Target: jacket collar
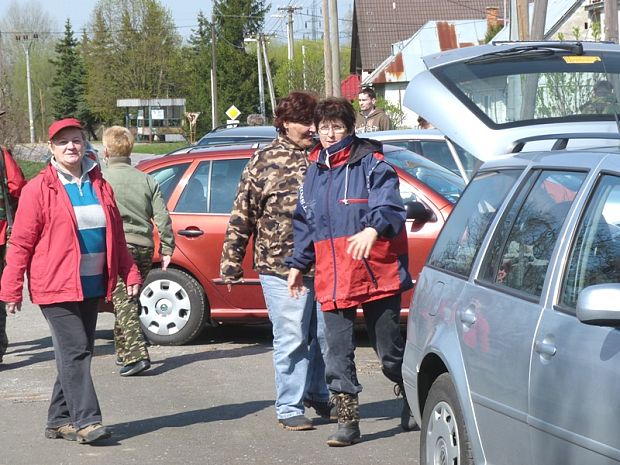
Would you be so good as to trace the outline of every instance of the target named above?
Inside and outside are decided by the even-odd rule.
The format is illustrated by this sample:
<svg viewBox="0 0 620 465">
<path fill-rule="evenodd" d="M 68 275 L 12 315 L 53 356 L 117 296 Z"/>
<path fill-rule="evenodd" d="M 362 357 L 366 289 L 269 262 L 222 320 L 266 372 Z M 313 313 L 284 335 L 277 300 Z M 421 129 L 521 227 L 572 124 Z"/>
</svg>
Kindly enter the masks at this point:
<svg viewBox="0 0 620 465">
<path fill-rule="evenodd" d="M 106 163 L 108 166 L 113 165 L 131 165 L 131 158 L 129 157 L 109 157 L 106 159 Z"/>
<path fill-rule="evenodd" d="M 345 163 L 350 164 L 355 163 L 370 153 L 382 153 L 382 143 L 378 141 L 370 139 L 362 138 L 353 135 L 346 137 L 338 143 L 333 145 L 325 150 L 320 143 L 315 147 L 310 155 L 310 160 L 332 168 L 339 166 Z M 327 155 L 329 152 L 329 162 L 327 162 Z"/>
<path fill-rule="evenodd" d="M 74 178 L 71 174 L 64 170 L 57 164 L 56 160 L 52 157 L 46 169 L 43 171 L 46 182 L 50 185 L 54 184 L 58 180 L 58 176 L 64 176 L 68 178 Z M 82 160 L 82 175 L 81 180 L 85 179 L 85 175 L 89 177 L 91 181 L 96 181 L 97 179 L 101 179 L 101 171 L 98 163 L 86 156 Z"/>
</svg>

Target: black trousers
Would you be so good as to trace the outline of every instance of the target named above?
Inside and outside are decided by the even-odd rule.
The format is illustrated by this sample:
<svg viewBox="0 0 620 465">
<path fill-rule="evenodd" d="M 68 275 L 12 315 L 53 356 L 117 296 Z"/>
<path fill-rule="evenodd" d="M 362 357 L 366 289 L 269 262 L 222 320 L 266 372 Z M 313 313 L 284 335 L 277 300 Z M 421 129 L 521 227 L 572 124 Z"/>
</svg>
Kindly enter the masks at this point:
<svg viewBox="0 0 620 465">
<path fill-rule="evenodd" d="M 49 305 L 40 305 L 51 331 L 58 374 L 54 385 L 48 413 L 47 427 L 53 428 L 72 423 L 78 430 L 91 424 L 101 422 L 101 412 L 91 375 L 91 359 L 93 355 L 95 333 L 98 314 L 98 299 L 87 299 L 80 302 L 68 302 Z"/>
<path fill-rule="evenodd" d="M 363 390 L 357 378 L 355 362 L 355 350 L 356 346 L 354 328 L 356 313 L 355 307 L 324 312 L 327 352 L 325 357 L 326 369 L 326 380 L 330 391 L 336 393 L 346 393 L 356 395 Z M 405 344 L 400 328 L 401 294 L 362 304 L 366 327 L 370 342 L 381 362 L 384 375 L 394 383 L 402 383 L 402 364 Z"/>
</svg>

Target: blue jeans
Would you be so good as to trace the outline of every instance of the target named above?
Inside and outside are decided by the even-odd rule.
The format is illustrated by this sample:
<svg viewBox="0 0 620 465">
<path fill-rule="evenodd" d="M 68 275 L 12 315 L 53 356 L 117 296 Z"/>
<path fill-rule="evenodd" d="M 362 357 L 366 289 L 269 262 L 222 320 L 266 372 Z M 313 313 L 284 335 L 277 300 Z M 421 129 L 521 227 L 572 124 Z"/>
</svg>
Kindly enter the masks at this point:
<svg viewBox="0 0 620 465">
<path fill-rule="evenodd" d="M 313 280 L 304 278 L 304 284 L 308 290 L 306 294 L 296 299 L 290 296 L 286 280 L 276 276 L 260 274 L 260 280 L 273 330 L 273 360 L 275 372 L 276 400 L 275 406 L 278 420 L 305 414 L 303 400 L 328 401 L 329 395 L 325 379 L 325 367 L 322 353 L 325 346 L 324 323 L 322 312 L 314 300 Z"/>
</svg>

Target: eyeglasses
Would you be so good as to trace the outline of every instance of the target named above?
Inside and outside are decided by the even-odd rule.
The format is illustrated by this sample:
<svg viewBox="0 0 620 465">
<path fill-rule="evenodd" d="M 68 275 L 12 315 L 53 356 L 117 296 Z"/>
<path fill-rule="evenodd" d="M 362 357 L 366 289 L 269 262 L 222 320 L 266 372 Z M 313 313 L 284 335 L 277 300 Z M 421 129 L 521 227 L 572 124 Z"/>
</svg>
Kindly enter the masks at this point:
<svg viewBox="0 0 620 465">
<path fill-rule="evenodd" d="M 74 146 L 80 146 L 84 145 L 84 141 L 83 140 L 78 138 L 75 138 L 70 140 L 64 139 L 53 139 L 52 142 L 55 145 L 62 147 L 66 146 L 70 143 L 69 142 L 73 143 Z"/>
<path fill-rule="evenodd" d="M 344 134 L 347 130 L 347 128 L 343 126 L 337 125 L 333 125 L 329 126 L 320 126 L 318 129 L 318 133 L 324 135 L 325 135 L 329 134 L 330 130 L 335 134 Z"/>
</svg>

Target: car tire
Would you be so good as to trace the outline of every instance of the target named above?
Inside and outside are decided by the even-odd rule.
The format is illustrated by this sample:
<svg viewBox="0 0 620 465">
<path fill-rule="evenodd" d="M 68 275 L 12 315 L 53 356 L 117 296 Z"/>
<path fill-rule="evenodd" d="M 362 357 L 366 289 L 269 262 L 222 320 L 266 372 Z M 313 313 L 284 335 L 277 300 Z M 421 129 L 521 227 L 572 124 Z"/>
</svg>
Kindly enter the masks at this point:
<svg viewBox="0 0 620 465">
<path fill-rule="evenodd" d="M 461 465 L 473 465 L 471 446 L 463 418 L 462 412 L 452 380 L 447 372 L 438 377 L 432 385 L 425 403 L 422 421 L 420 445 L 420 465 L 431 465 L 439 463 L 455 463 Z"/>
<path fill-rule="evenodd" d="M 194 339 L 203 329 L 206 316 L 206 309 L 204 291 L 197 281 L 190 275 L 180 270 L 169 268 L 165 271 L 158 269 L 154 269 L 149 272 L 140 294 L 140 322 L 144 333 L 150 342 L 157 345 L 182 345 Z"/>
</svg>

